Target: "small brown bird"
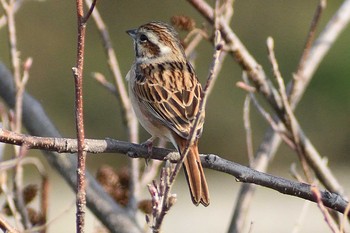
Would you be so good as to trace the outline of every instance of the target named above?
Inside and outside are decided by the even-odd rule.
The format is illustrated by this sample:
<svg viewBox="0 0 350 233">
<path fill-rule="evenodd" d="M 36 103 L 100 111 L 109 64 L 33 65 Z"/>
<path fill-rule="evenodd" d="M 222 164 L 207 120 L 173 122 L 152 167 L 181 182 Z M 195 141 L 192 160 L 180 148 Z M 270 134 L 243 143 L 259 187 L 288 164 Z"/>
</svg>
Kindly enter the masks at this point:
<svg viewBox="0 0 350 233">
<path fill-rule="evenodd" d="M 133 108 L 140 123 L 152 136 L 152 137 L 146 141 L 150 144 L 156 137 L 171 141 L 180 154 L 183 153 L 190 136 L 190 131 L 193 125 L 198 112 L 202 94 L 202 88 L 191 65 L 187 60 L 182 46 L 175 30 L 172 26 L 162 22 L 151 22 L 141 26 L 137 29 L 126 31 L 133 38 L 136 57 L 134 62 L 127 76 L 129 87 L 129 94 Z M 193 202 L 196 206 L 200 203 L 207 207 L 210 203 L 208 187 L 200 160 L 198 149 L 198 139 L 201 135 L 204 122 L 204 111 L 201 115 L 200 122 L 196 130 L 196 138 L 194 142 L 190 147 L 189 152 L 184 162 L 184 168 Z"/>
</svg>

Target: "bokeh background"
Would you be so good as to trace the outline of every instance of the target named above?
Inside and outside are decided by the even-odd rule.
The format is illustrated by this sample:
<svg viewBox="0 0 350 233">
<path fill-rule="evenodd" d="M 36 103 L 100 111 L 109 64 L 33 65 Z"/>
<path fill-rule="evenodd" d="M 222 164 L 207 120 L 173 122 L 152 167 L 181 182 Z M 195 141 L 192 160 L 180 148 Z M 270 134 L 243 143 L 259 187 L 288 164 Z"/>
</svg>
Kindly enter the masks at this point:
<svg viewBox="0 0 350 233">
<path fill-rule="evenodd" d="M 27 91 L 39 100 L 64 137 L 75 137 L 74 110 L 74 83 L 71 68 L 75 65 L 76 43 L 76 23 L 75 2 L 58 0 L 32 1 L 27 0 L 16 16 L 18 43 L 22 59 L 32 57 L 34 61 L 31 71 Z M 329 159 L 329 165 L 345 187 L 349 191 L 350 111 L 350 30 L 348 27 L 334 45 L 321 64 L 296 111 L 296 115 L 303 129 L 320 153 Z M 251 53 L 263 67 L 267 75 L 271 77 L 271 68 L 267 57 L 266 40 L 269 35 L 274 38 L 276 54 L 285 82 L 289 82 L 298 65 L 310 24 L 318 1 L 314 0 L 279 1 L 267 0 L 236 0 L 232 25 L 233 29 Z M 242 115 L 243 104 L 246 93 L 234 85 L 241 80 L 241 68 L 228 56 L 207 106 L 205 128 L 200 143 L 200 151 L 204 153 L 213 153 L 242 164 L 248 164 Z M 168 22 L 173 15 L 184 15 L 191 16 L 199 26 L 206 21 L 185 1 L 159 1 L 155 0 L 141 1 L 105 1 L 98 1 L 98 8 L 109 29 L 118 58 L 122 74 L 126 75 L 134 59 L 132 41 L 125 31 L 152 20 L 159 20 Z M 111 81 L 99 33 L 91 19 L 88 24 L 86 46 L 84 90 L 85 123 L 87 138 L 103 138 L 108 137 L 123 140 L 127 139 L 122 123 L 119 102 L 90 76 L 91 72 L 101 72 Z M 180 177 L 174 189 L 179 197 L 178 203 L 170 213 L 165 222 L 164 232 L 226 232 L 231 217 L 233 204 L 240 185 L 231 177 L 211 171 L 206 171 L 212 197 L 212 204 L 207 208 L 194 208 L 190 202 L 184 179 Z M 302 200 L 286 196 L 263 188 L 259 188 L 248 219 L 253 222 L 253 232 L 287 232 L 294 226 L 304 204 Z M 49 217 L 54 218 L 65 209 L 70 210 L 51 224 L 50 232 L 75 232 L 74 195 L 59 176 L 53 170 L 52 174 L 51 213 Z M 291 178 L 288 172 L 291 163 L 298 163 L 296 154 L 286 146 L 282 145 L 270 167 L 269 172 L 279 176 Z M 212 46 L 205 41 L 197 48 L 195 66 L 199 78 L 204 84 L 212 58 Z M 88 169 L 93 173 L 101 164 L 109 164 L 117 168 L 127 165 L 127 158 L 113 154 L 88 155 Z M 301 232 L 329 232 L 317 209 L 313 204 L 308 219 L 301 227 Z M 268 125 L 253 107 L 251 113 L 254 147 L 255 151 Z M 6 31 L 3 27 L 0 31 L 0 60 L 10 66 Z M 329 2 L 322 18 L 318 32 L 323 28 L 342 1 L 334 0 Z M 89 215 L 87 232 L 91 232 L 98 223 Z M 148 138 L 147 133 L 141 130 L 141 142 Z M 37 150 L 30 155 L 42 157 Z M 28 182 L 33 177 L 28 173 Z"/>
</svg>

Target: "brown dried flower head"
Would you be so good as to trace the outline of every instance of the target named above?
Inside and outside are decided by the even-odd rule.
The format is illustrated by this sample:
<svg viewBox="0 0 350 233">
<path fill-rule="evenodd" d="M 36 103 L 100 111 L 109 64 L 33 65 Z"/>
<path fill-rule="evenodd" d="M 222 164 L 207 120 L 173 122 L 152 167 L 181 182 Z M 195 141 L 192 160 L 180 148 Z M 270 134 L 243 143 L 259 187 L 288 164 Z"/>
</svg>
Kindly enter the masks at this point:
<svg viewBox="0 0 350 233">
<path fill-rule="evenodd" d="M 106 165 L 104 165 L 98 169 L 96 176 L 97 179 L 101 184 L 105 190 L 115 201 L 124 206 L 128 205 L 129 195 L 129 187 L 130 177 L 128 168 L 122 168 L 118 171 L 113 168 L 113 167 Z"/>
<path fill-rule="evenodd" d="M 171 17 L 171 23 L 172 25 L 180 30 L 189 31 L 193 30 L 196 26 L 195 21 L 191 18 L 187 16 L 181 15 L 176 15 Z"/>
<path fill-rule="evenodd" d="M 107 191 L 112 188 L 119 184 L 119 175 L 118 177 L 117 172 L 113 167 L 106 165 L 102 165 L 98 170 L 96 176 L 96 178 L 98 181 L 105 189 Z"/>
<path fill-rule="evenodd" d="M 36 211 L 35 209 L 28 207 L 27 209 L 30 222 L 33 224 L 31 225 L 41 225 L 45 223 L 45 219 L 43 215 L 42 214 L 42 213 Z"/>
<path fill-rule="evenodd" d="M 146 200 L 141 200 L 138 204 L 138 209 L 142 211 L 143 213 L 147 214 L 151 214 L 152 212 L 152 200 L 148 199 Z"/>
<path fill-rule="evenodd" d="M 23 196 L 25 204 L 27 204 L 31 202 L 36 196 L 38 192 L 38 186 L 35 184 L 30 184 L 26 186 L 23 191 Z"/>
</svg>

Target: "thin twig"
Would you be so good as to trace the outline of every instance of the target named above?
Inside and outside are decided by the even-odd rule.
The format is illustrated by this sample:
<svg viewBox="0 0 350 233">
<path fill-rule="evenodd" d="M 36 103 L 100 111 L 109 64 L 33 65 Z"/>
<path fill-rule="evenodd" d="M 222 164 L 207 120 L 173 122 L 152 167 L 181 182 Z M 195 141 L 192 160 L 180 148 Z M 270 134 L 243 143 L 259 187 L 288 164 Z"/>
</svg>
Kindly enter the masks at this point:
<svg viewBox="0 0 350 233">
<path fill-rule="evenodd" d="M 150 164 L 147 164 L 146 162 L 146 167 L 145 167 L 140 179 L 140 186 L 142 187 L 152 182 L 152 181 L 156 176 L 162 163 L 161 161 L 153 160 L 151 160 Z M 165 148 L 167 142 L 163 139 L 159 140 L 159 141 L 157 146 L 161 148 Z"/>
<path fill-rule="evenodd" d="M 247 152 L 249 163 L 250 164 L 252 163 L 254 158 L 253 143 L 251 126 L 250 121 L 250 105 L 251 99 L 249 95 L 246 95 L 245 102 L 244 100 L 243 114 L 243 118 L 244 126 L 246 133 L 246 140 Z"/>
<path fill-rule="evenodd" d="M 300 182 L 305 183 L 306 183 L 302 177 L 298 172 L 296 166 L 295 162 L 294 164 L 293 162 L 290 167 L 290 172 L 292 176 L 293 177 Z"/>
<path fill-rule="evenodd" d="M 7 26 L 9 38 L 10 52 L 10 56 L 12 67 L 13 74 L 15 83 L 18 87 L 20 82 L 21 77 L 20 64 L 19 53 L 17 47 L 16 25 L 15 24 L 15 11 L 14 13 L 15 5 L 15 1 L 11 0 L 7 3 L 5 0 L 1 0 L 1 3 L 6 15 L 7 19 Z"/>
<path fill-rule="evenodd" d="M 115 96 L 119 95 L 117 93 L 117 91 L 114 85 L 106 80 L 103 74 L 96 72 L 92 74 L 92 75 L 98 83 L 102 85 L 105 88 L 111 93 L 115 95 Z"/>
<path fill-rule="evenodd" d="M 340 35 L 344 30 L 350 21 L 350 0 L 345 0 L 329 21 L 314 43 L 302 67 L 303 69 L 296 70 L 297 76 L 292 84 L 288 90 L 290 90 L 290 102 L 293 109 L 301 99 L 306 88 L 310 82 L 315 72 L 319 66 L 321 62 Z"/>
<path fill-rule="evenodd" d="M 293 149 L 295 148 L 293 141 L 291 140 L 289 135 L 284 125 L 279 122 L 276 122 L 276 121 L 262 106 L 258 101 L 256 97 L 255 98 L 255 93 L 250 91 L 249 93 L 250 97 L 253 102 L 255 106 L 258 110 L 259 112 L 265 119 L 270 125 L 273 130 L 281 136 L 281 137 L 285 142 L 288 145 Z M 244 71 L 242 77 L 247 87 L 248 85 L 249 87 L 248 79 L 245 72 Z M 248 87 L 246 90 L 250 90 Z"/>
<path fill-rule="evenodd" d="M 248 92 L 248 93 L 251 92 L 253 93 L 256 92 L 256 88 L 252 86 L 248 85 L 248 83 L 240 81 L 239 80 L 236 84 L 237 87 L 242 89 Z"/>
<path fill-rule="evenodd" d="M 25 157 L 28 151 L 28 148 L 24 145 L 22 146 L 21 146 L 17 155 L 16 158 L 20 158 L 19 159 L 15 165 L 15 172 L 13 176 L 13 179 L 14 187 L 13 187 L 15 195 L 15 205 L 21 216 L 21 220 L 25 228 L 26 229 L 30 229 L 32 225 L 29 218 L 29 214 L 27 209 L 25 203 L 23 195 L 23 167 L 21 163 L 20 162 L 21 158 Z"/>
<path fill-rule="evenodd" d="M 292 230 L 292 233 L 297 233 L 300 231 L 300 227 L 307 218 L 307 213 L 309 209 L 311 202 L 305 200 L 302 208 L 299 214 L 299 216 Z M 297 172 L 295 163 L 292 163 L 290 170 L 293 177 L 298 181 L 302 183 L 305 183 L 304 180 L 298 172 Z M 314 185 L 318 184 L 317 183 L 317 181 L 316 181 Z"/>
<path fill-rule="evenodd" d="M 311 48 L 315 38 L 315 35 L 317 27 L 319 24 L 321 17 L 321 16 L 324 11 L 326 7 L 327 0 L 319 0 L 319 3 L 316 9 L 313 19 L 312 19 L 309 31 L 305 44 L 303 53 L 300 59 L 299 65 L 297 69 L 297 73 L 296 77 L 300 76 L 298 75 L 299 71 L 305 70 L 304 69 L 305 61 L 306 61 L 309 55 L 310 51 Z"/>
<path fill-rule="evenodd" d="M 84 17 L 82 23 L 85 24 L 86 24 L 95 8 L 97 3 L 97 0 L 93 0 L 93 2 L 88 5 L 89 9 L 89 10 Z"/>
<path fill-rule="evenodd" d="M 294 147 L 297 153 L 305 175 L 308 183 L 312 183 L 313 179 L 309 167 L 307 163 L 305 151 L 299 135 L 301 135 L 300 130 L 301 130 L 296 118 L 291 107 L 289 103 L 285 86 L 283 79 L 281 75 L 276 57 L 274 51 L 274 42 L 271 36 L 267 40 L 268 53 L 270 62 L 272 66 L 274 75 L 277 81 L 279 89 L 279 94 L 281 97 L 282 102 L 284 111 L 284 118 L 280 120 L 282 120 L 292 136 L 294 144 L 293 148 Z"/>
<path fill-rule="evenodd" d="M 10 233 L 19 233 L 19 231 L 18 231 L 13 227 L 6 221 L 5 222 L 4 216 L 0 216 L 0 228 L 3 232 Z"/>
<path fill-rule="evenodd" d="M 316 201 L 317 204 L 322 213 L 327 224 L 329 226 L 333 233 L 339 233 L 339 231 L 336 225 L 336 224 L 333 220 L 328 211 L 325 207 L 322 201 L 321 193 L 317 187 L 313 185 L 312 187 L 311 185 L 311 191 L 315 197 Z"/>
<path fill-rule="evenodd" d="M 188 58 L 190 55 L 195 49 L 203 39 L 205 35 L 204 34 L 203 30 L 196 28 L 189 32 L 189 33 L 184 40 L 184 41 L 186 44 L 185 53 Z M 189 38 L 191 38 L 190 42 L 189 39 Z M 193 35 L 193 39 L 192 37 Z"/>
<path fill-rule="evenodd" d="M 36 226 L 21 233 L 30 233 L 41 232 L 45 232 L 50 225 L 51 225 L 58 220 L 63 216 L 67 214 L 72 208 L 74 204 L 75 203 L 71 203 L 60 213 L 58 213 L 58 215 L 53 217 L 53 218 L 44 224 L 39 226 Z"/>
<path fill-rule="evenodd" d="M 24 63 L 23 76 L 16 85 L 16 90 L 17 88 L 16 95 L 16 105 L 15 116 L 16 120 L 15 124 L 16 128 L 16 132 L 20 132 L 22 127 L 22 122 L 23 98 L 23 94 L 25 90 L 25 87 L 29 79 L 29 71 L 32 65 L 32 58 L 28 58 Z"/>
<path fill-rule="evenodd" d="M 347 221 L 347 216 L 349 216 L 350 210 L 350 204 L 349 202 L 344 212 L 343 218 L 341 222 L 340 228 L 340 232 L 343 233 L 345 233 L 345 225 Z"/>
<path fill-rule="evenodd" d="M 22 5 L 22 4 L 24 0 L 16 0 L 13 8 L 13 12 L 16 13 Z M 5 26 L 7 23 L 8 22 L 7 19 L 6 15 L 4 15 L 0 17 L 0 31 L 1 29 L 1 28 Z"/>
<path fill-rule="evenodd" d="M 1 189 L 5 195 L 7 203 L 11 212 L 12 216 L 14 217 L 15 223 L 16 228 L 19 228 L 21 220 L 20 219 L 21 217 L 19 213 L 17 212 L 15 203 L 12 196 L 11 192 L 8 187 L 7 182 L 7 177 L 8 177 L 6 172 L 1 172 L 0 175 L 0 181 Z"/>
<path fill-rule="evenodd" d="M 86 24 L 96 4 L 96 0 L 90 5 L 88 13 L 84 17 L 83 0 L 76 0 L 76 5 L 78 28 L 77 51 L 76 66 L 72 68 L 75 84 L 75 110 L 76 128 L 78 143 L 78 155 L 77 178 L 77 191 L 76 198 L 77 196 L 76 205 L 77 210 L 76 215 L 76 229 L 78 233 L 83 233 L 85 225 L 86 192 L 85 169 L 86 171 L 86 153 L 84 150 L 84 146 L 85 134 L 84 129 L 83 106 L 83 77 L 84 55 L 85 44 Z"/>
<path fill-rule="evenodd" d="M 230 22 L 231 19 L 234 13 L 234 0 L 227 0 L 223 1 L 223 3 L 221 7 L 221 10 L 220 15 L 223 15 L 226 22 Z"/>
</svg>

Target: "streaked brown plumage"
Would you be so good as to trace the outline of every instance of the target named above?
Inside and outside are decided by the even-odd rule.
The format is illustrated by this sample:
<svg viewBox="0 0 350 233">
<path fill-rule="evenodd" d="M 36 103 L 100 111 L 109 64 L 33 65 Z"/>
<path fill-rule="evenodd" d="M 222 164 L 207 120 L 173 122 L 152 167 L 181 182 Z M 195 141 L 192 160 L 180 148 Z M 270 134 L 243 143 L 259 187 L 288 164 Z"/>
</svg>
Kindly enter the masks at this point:
<svg viewBox="0 0 350 233">
<path fill-rule="evenodd" d="M 129 94 L 135 112 L 141 124 L 152 136 L 148 141 L 152 141 L 157 137 L 171 141 L 171 142 L 181 154 L 185 148 L 190 135 L 190 131 L 198 112 L 202 93 L 202 89 L 200 84 L 191 65 L 187 60 L 183 49 L 177 36 L 176 32 L 170 25 L 160 22 L 151 22 L 141 26 L 137 29 L 127 31 L 134 41 L 134 47 L 136 55 L 136 59 L 127 76 L 129 84 Z M 198 139 L 201 135 L 204 122 L 204 112 L 201 116 L 200 123 L 196 130 L 196 141 L 190 146 L 190 150 L 184 162 L 184 166 L 185 172 L 191 193 L 192 200 L 195 205 L 202 204 L 207 207 L 210 202 L 207 184 L 201 164 L 198 149 Z"/>
</svg>

